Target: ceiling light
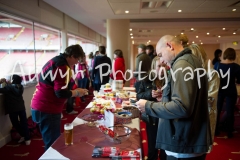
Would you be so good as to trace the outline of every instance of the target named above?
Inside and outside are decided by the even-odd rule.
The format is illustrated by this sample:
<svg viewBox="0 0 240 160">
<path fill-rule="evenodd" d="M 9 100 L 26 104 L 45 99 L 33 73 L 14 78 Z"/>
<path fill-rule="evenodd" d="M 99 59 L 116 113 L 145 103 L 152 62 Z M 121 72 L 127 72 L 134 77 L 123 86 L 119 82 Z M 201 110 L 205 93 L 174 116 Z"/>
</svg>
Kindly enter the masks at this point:
<svg viewBox="0 0 240 160">
<path fill-rule="evenodd" d="M 182 10 L 178 10 L 178 12 L 182 12 Z"/>
<path fill-rule="evenodd" d="M 132 28 L 128 29 L 131 31 L 132 31 Z"/>
<path fill-rule="evenodd" d="M 222 37 L 220 36 L 219 34 L 218 38 Z"/>
<path fill-rule="evenodd" d="M 196 43 L 194 41 L 191 43 Z"/>
<path fill-rule="evenodd" d="M 191 28 L 191 30 L 194 30 L 194 28 Z"/>
<path fill-rule="evenodd" d="M 225 28 L 222 29 L 225 30 Z"/>
<path fill-rule="evenodd" d="M 208 36 L 210 33 L 207 33 Z"/>
<path fill-rule="evenodd" d="M 238 43 L 239 42 L 235 41 L 231 43 L 234 45 L 238 45 Z"/>
<path fill-rule="evenodd" d="M 134 35 L 132 33 L 129 35 Z"/>
<path fill-rule="evenodd" d="M 201 41 L 201 46 L 203 44 Z"/>
<path fill-rule="evenodd" d="M 198 36 L 195 37 L 198 38 Z"/>
<path fill-rule="evenodd" d="M 185 33 L 182 32 L 181 34 L 183 35 Z"/>
<path fill-rule="evenodd" d="M 233 34 L 236 34 L 236 32 L 233 32 Z"/>
<path fill-rule="evenodd" d="M 150 39 L 149 42 L 151 42 Z"/>
<path fill-rule="evenodd" d="M 232 9 L 232 11 L 236 11 L 236 9 Z"/>
<path fill-rule="evenodd" d="M 126 10 L 125 13 L 129 13 L 130 12 Z"/>
<path fill-rule="evenodd" d="M 133 39 L 135 37 L 132 36 L 131 38 Z"/>
<path fill-rule="evenodd" d="M 134 44 L 134 40 L 133 39 L 132 44 Z"/>
</svg>

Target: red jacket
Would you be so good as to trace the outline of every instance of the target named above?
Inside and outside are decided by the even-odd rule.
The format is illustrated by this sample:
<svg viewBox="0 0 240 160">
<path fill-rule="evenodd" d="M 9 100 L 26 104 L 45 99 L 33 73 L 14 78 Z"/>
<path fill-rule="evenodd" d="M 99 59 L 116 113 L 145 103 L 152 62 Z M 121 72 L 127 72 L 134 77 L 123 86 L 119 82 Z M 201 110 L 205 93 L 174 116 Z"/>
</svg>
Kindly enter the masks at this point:
<svg viewBox="0 0 240 160">
<path fill-rule="evenodd" d="M 119 57 L 117 58 L 116 58 L 114 62 L 112 74 L 109 76 L 113 79 L 116 80 L 122 80 L 126 81 L 124 80 L 125 70 L 125 65 L 124 58 Z M 114 73 L 116 76 L 116 78 L 114 79 Z M 117 73 L 115 72 L 120 71 Z M 123 72 L 123 76 L 122 74 Z"/>
</svg>

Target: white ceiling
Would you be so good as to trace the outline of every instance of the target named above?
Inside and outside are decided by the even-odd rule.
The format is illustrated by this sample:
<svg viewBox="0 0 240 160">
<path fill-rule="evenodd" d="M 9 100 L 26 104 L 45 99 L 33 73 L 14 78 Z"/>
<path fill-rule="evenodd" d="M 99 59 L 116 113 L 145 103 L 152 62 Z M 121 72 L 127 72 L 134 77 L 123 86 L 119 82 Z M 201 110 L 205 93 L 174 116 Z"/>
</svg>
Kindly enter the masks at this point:
<svg viewBox="0 0 240 160">
<path fill-rule="evenodd" d="M 105 27 L 106 19 L 130 19 L 130 26 L 133 30 L 129 33 L 133 33 L 133 39 L 135 43 L 146 43 L 150 40 L 154 44 L 158 41 L 161 36 L 167 34 L 177 35 L 183 32 L 189 37 L 190 42 L 209 44 L 214 43 L 227 43 L 235 41 L 240 41 L 240 0 L 151 0 L 153 1 L 147 0 L 43 0 L 46 2 L 92 29 L 104 36 L 106 36 L 106 29 Z M 124 12 L 128 10 L 128 15 Z M 231 11 L 236 8 L 235 12 Z M 181 13 L 177 12 L 182 9 Z M 194 27 L 194 31 L 190 30 Z M 209 31 L 209 35 L 205 34 Z M 237 34 L 233 34 L 234 31 Z"/>
</svg>

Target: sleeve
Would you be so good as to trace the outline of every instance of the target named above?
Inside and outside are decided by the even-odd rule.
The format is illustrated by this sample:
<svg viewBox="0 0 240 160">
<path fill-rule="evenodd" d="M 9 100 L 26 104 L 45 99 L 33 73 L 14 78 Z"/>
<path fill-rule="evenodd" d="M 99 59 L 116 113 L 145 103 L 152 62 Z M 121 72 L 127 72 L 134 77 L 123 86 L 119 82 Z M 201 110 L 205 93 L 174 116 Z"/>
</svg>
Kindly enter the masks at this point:
<svg viewBox="0 0 240 160">
<path fill-rule="evenodd" d="M 194 72 L 194 78 L 187 81 L 184 80 L 185 77 L 189 77 L 188 74 L 189 74 L 189 70 L 185 70 L 184 72 L 180 70 L 175 73 L 175 76 L 176 80 L 171 87 L 173 87 L 170 100 L 169 102 L 154 102 L 148 101 L 145 106 L 146 114 L 155 117 L 159 118 L 168 119 L 185 118 L 190 117 L 193 111 L 196 99 L 198 85 L 196 77 L 196 73 Z M 174 71 L 179 68 L 183 68 L 189 67 L 194 71 L 194 68 L 189 64 L 184 60 L 179 60 L 175 65 L 173 69 L 173 71 Z M 183 61 L 185 61 L 185 63 L 180 63 Z M 165 92 L 164 94 L 163 92 L 163 98 L 164 96 Z M 188 97 L 191 95 L 191 98 Z"/>
<path fill-rule="evenodd" d="M 210 79 L 212 80 L 208 79 L 208 97 L 213 97 L 216 101 L 217 95 L 218 97 L 218 93 L 220 82 L 220 80 L 217 73 L 213 72 L 212 79 Z"/>
<path fill-rule="evenodd" d="M 217 70 L 218 70 L 219 66 L 219 62 L 216 62 L 214 65 L 214 69 Z"/>
<path fill-rule="evenodd" d="M 144 99 L 149 100 L 156 101 L 156 99 L 152 97 L 152 93 L 150 89 L 149 90 L 145 90 L 144 82 L 145 83 L 144 81 L 141 81 L 137 94 L 137 99 L 139 100 L 140 99 Z"/>
<path fill-rule="evenodd" d="M 92 79 L 94 79 L 96 71 L 95 67 L 97 66 L 97 57 L 94 58 L 94 59 L 92 71 Z"/>
<path fill-rule="evenodd" d="M 9 90 L 6 89 L 6 87 L 2 88 L 0 88 L 0 93 L 4 93 L 3 94 L 9 93 Z"/>
<path fill-rule="evenodd" d="M 54 89 L 55 95 L 59 98 L 68 98 L 72 96 L 72 92 L 68 89 L 68 84 L 70 83 L 71 75 L 72 75 L 71 73 L 71 69 L 66 65 L 62 66 L 59 66 L 58 68 L 59 70 L 57 75 L 54 81 Z"/>
<path fill-rule="evenodd" d="M 138 71 L 139 69 L 139 67 L 140 57 L 138 57 L 137 56 L 136 61 L 135 71 Z M 134 73 L 134 77 L 136 77 L 137 79 L 138 75 L 137 73 L 136 73 Z"/>
<path fill-rule="evenodd" d="M 238 84 L 240 84 L 240 65 L 236 64 L 236 69 L 237 67 L 236 73 L 235 73 L 237 81 L 235 82 Z"/>
</svg>

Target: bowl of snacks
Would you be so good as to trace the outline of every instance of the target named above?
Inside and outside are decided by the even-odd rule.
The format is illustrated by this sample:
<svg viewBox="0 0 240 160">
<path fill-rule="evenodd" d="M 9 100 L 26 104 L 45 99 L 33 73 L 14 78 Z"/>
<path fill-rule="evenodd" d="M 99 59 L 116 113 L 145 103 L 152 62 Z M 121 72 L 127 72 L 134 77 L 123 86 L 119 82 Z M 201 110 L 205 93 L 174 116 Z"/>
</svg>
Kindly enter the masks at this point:
<svg viewBox="0 0 240 160">
<path fill-rule="evenodd" d="M 131 123 L 132 115 L 132 113 L 127 111 L 121 111 L 116 113 L 115 114 L 115 123 L 118 124 L 127 124 Z"/>
</svg>

